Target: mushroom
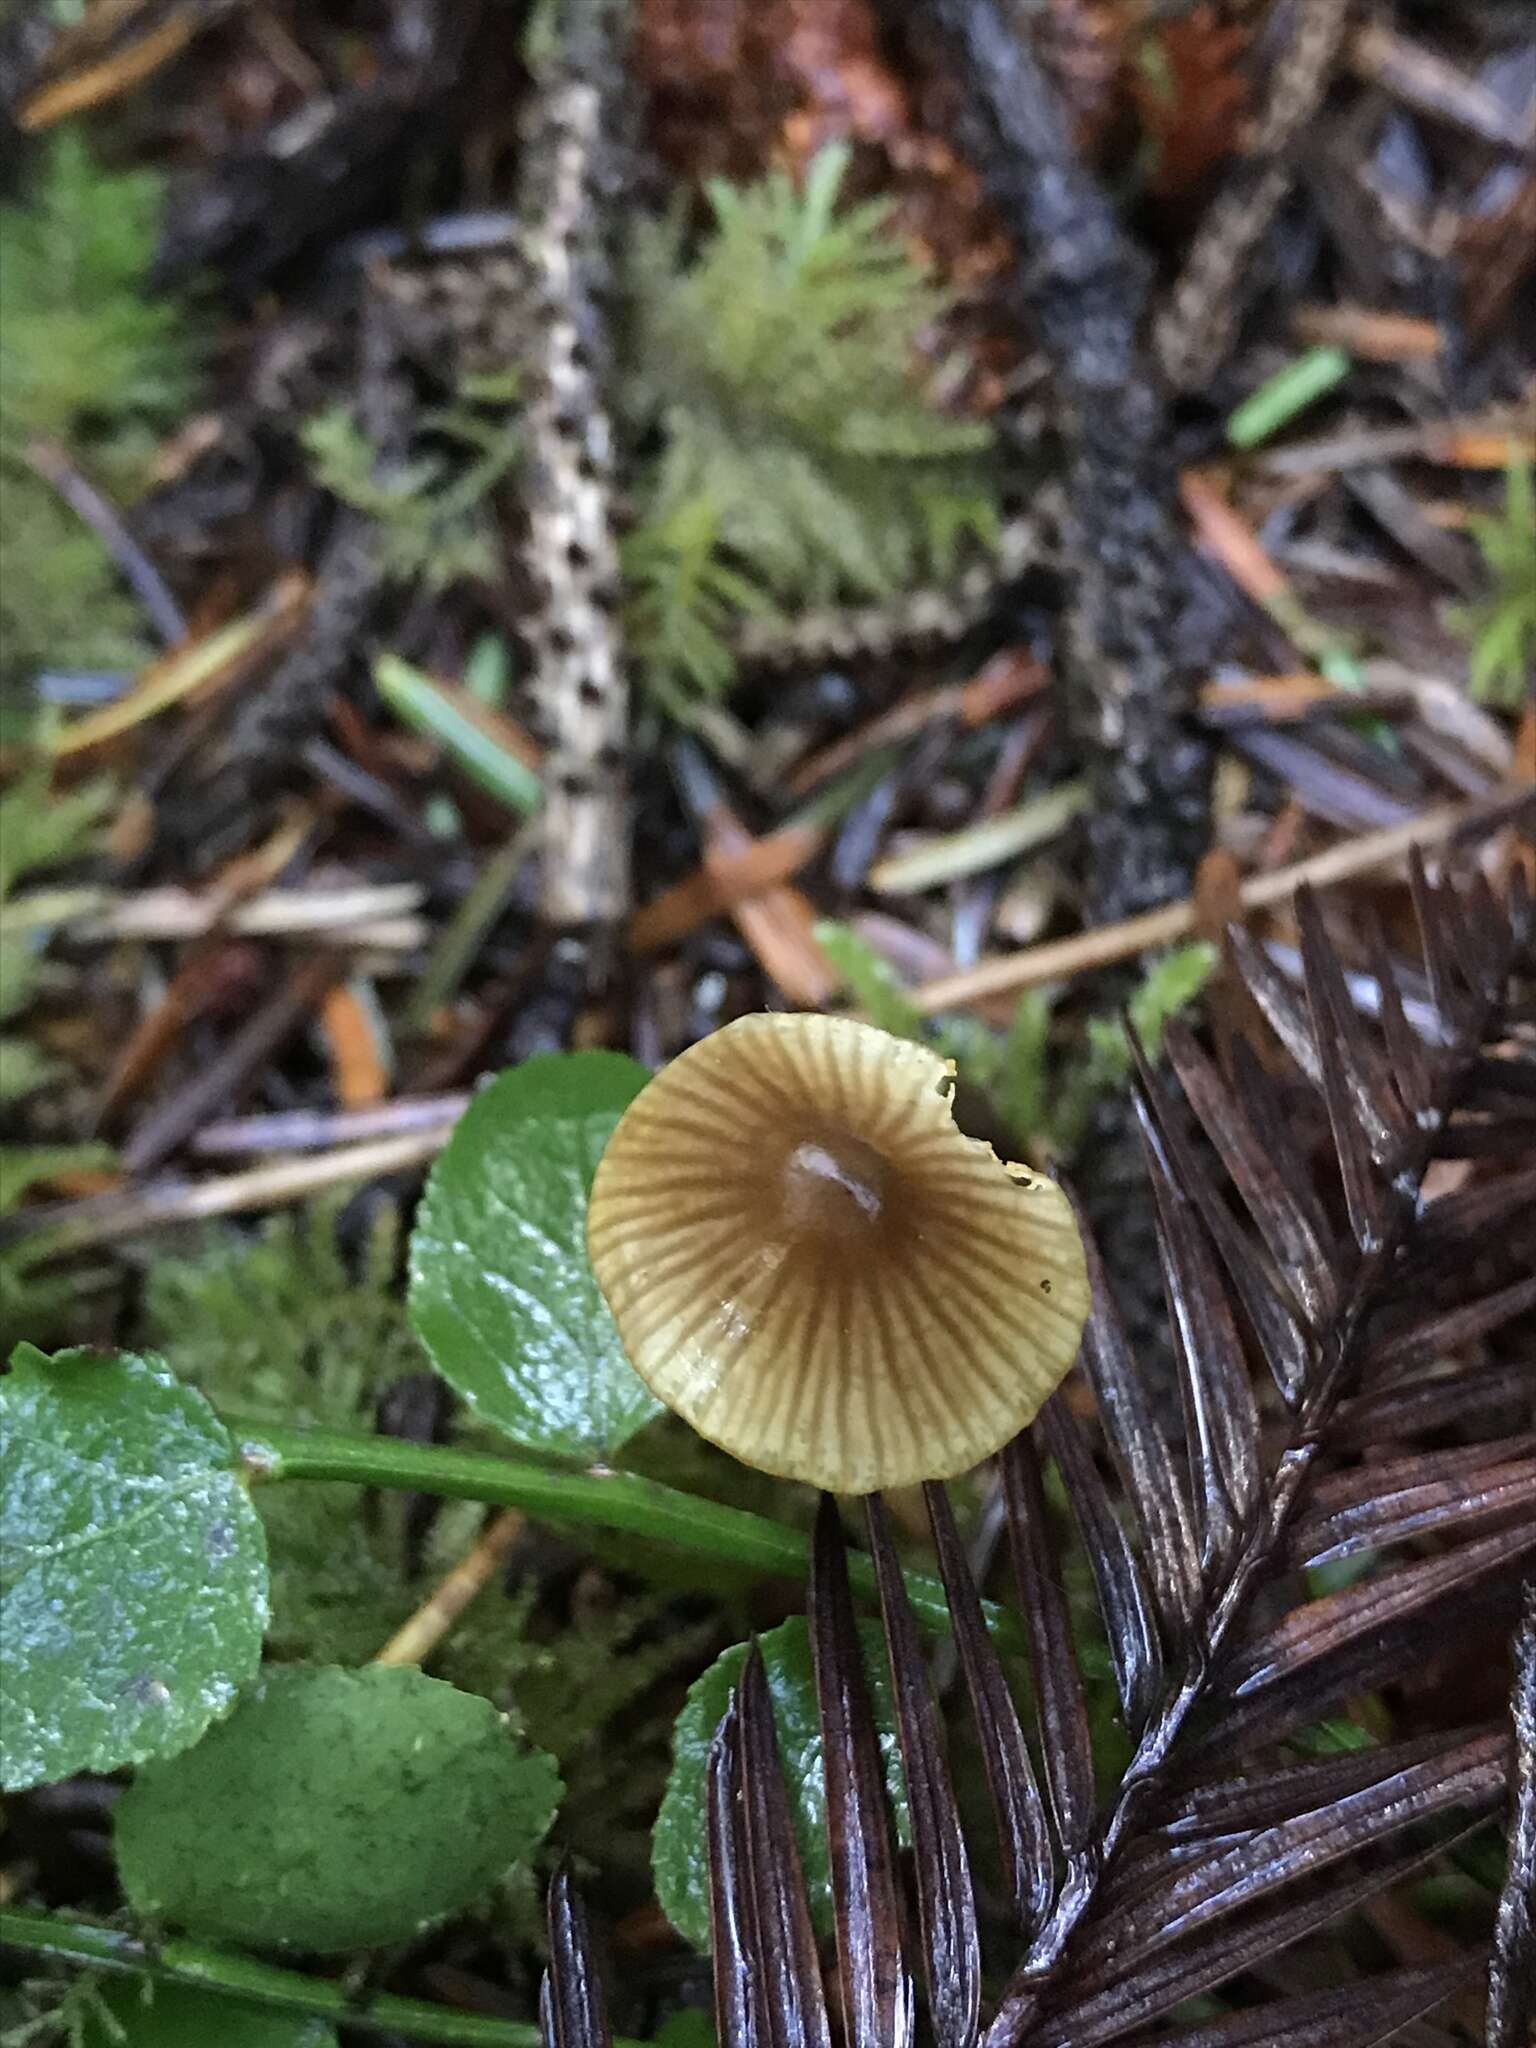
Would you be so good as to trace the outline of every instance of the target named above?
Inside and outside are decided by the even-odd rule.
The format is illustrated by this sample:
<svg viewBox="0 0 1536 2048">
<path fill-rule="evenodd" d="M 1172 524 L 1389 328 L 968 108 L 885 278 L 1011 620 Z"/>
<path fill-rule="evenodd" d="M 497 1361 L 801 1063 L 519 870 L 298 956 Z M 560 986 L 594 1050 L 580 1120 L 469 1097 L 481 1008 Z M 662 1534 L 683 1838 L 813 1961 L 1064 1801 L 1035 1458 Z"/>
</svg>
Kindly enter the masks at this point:
<svg viewBox="0 0 1536 2048">
<path fill-rule="evenodd" d="M 1073 1363 L 1090 1300 L 1084 1253 L 1071 1208 L 1058 1186 L 960 1133 L 952 1117 L 953 1066 L 931 1050 L 849 1018 L 764 1013 L 741 1018 L 685 1051 L 645 1087 L 619 1120 L 595 1175 L 588 1225 L 590 1260 L 632 1363 L 655 1396 L 747 1466 L 852 1495 L 959 1474 L 998 1449 L 1031 1420 Z"/>
</svg>

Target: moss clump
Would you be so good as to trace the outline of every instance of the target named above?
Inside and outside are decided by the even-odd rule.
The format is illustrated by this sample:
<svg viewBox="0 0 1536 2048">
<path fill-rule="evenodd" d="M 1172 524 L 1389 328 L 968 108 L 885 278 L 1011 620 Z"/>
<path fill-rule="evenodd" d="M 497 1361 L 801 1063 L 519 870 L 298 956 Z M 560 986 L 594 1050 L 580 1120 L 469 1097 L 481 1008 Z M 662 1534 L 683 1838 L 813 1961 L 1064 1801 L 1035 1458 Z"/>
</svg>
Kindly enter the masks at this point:
<svg viewBox="0 0 1536 2048">
<path fill-rule="evenodd" d="M 948 415 L 935 404 L 918 376 L 919 351 L 947 306 L 944 295 L 891 232 L 886 202 L 838 205 L 849 152 L 830 147 L 816 159 L 800 189 L 781 173 L 746 188 L 715 180 L 707 187 L 712 229 L 691 257 L 676 218 L 638 234 L 632 281 L 634 320 L 621 398 L 636 445 L 655 449 L 643 481 L 645 513 L 625 552 L 633 592 L 632 635 L 650 681 L 664 695 L 718 694 L 733 674 L 726 638 L 734 617 L 848 596 L 880 599 L 948 569 L 963 538 L 995 532 L 996 503 L 985 424 Z"/>
<path fill-rule="evenodd" d="M 105 550 L 24 460 L 27 445 L 38 437 L 65 443 L 72 459 L 117 498 L 131 498 L 141 486 L 155 437 L 182 413 L 194 386 L 196 352 L 183 304 L 148 297 L 143 284 L 158 230 L 163 182 L 152 172 L 98 167 L 79 135 L 65 129 L 40 152 L 22 197 L 0 211 L 0 548 L 6 568 L 0 583 L 0 672 L 10 685 L 40 665 L 111 668 L 134 664 L 146 654 L 133 599 L 121 589 Z"/>
</svg>

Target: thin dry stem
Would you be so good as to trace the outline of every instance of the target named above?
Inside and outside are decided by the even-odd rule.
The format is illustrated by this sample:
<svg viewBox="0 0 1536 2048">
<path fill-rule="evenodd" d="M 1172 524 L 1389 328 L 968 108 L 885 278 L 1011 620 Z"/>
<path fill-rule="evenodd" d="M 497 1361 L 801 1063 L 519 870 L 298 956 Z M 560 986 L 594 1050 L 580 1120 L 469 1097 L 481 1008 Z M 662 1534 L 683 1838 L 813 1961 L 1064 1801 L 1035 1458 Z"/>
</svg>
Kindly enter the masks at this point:
<svg viewBox="0 0 1536 2048">
<path fill-rule="evenodd" d="M 119 1240 L 153 1226 L 197 1221 L 296 1203 L 317 1192 L 353 1181 L 365 1181 L 428 1164 L 446 1145 L 453 1126 L 446 1125 L 370 1143 L 343 1146 L 320 1155 L 276 1160 L 241 1173 L 196 1182 L 168 1181 L 92 1199 L 51 1215 L 37 1211 L 37 1236 L 47 1236 L 49 1252 L 71 1252 Z"/>
<path fill-rule="evenodd" d="M 924 983 L 910 993 L 919 1010 L 930 1014 L 1090 972 L 1184 938 L 1196 930 L 1197 909 L 1193 898 L 1185 898 L 1139 916 L 980 962 L 972 968 Z M 1241 901 L 1244 912 L 1266 908 L 1289 899 L 1303 885 L 1322 887 L 1404 858 L 1411 849 L 1442 845 L 1465 828 L 1490 821 L 1509 808 L 1512 798 L 1521 806 L 1534 800 L 1506 790 L 1493 800 L 1435 808 L 1403 823 L 1346 841 L 1323 852 L 1267 874 L 1249 877 L 1242 885 Z"/>
<path fill-rule="evenodd" d="M 392 1666 L 420 1665 L 444 1639 L 509 1556 L 527 1524 L 523 1514 L 509 1508 L 496 1515 L 476 1541 L 376 1655 L 374 1662 Z"/>
</svg>

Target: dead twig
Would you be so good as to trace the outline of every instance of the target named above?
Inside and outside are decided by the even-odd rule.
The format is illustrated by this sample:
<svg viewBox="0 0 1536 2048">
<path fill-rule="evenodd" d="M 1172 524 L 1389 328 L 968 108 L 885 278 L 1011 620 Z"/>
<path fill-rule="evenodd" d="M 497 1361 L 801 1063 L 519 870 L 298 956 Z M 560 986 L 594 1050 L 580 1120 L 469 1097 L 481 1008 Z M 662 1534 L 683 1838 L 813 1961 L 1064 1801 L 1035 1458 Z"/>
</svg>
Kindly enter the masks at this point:
<svg viewBox="0 0 1536 2048">
<path fill-rule="evenodd" d="M 982 815 L 976 822 L 954 833 L 935 835 L 886 857 L 869 870 L 868 886 L 876 895 L 916 894 L 996 868 L 1057 838 L 1082 812 L 1089 798 L 1083 782 L 1067 779 L 1000 815 Z"/>
<path fill-rule="evenodd" d="M 370 1143 L 341 1146 L 318 1156 L 275 1160 L 237 1174 L 197 1181 L 174 1178 L 62 1205 L 37 1206 L 5 1220 L 0 1227 L 0 1244 L 35 1241 L 52 1256 L 122 1240 L 151 1228 L 192 1223 L 297 1204 L 322 1191 L 347 1184 L 367 1182 L 429 1164 L 445 1146 L 452 1127 L 447 1124 Z"/>
<path fill-rule="evenodd" d="M 60 732 L 52 750 L 60 756 L 72 755 L 112 740 L 196 693 L 201 698 L 226 687 L 291 638 L 306 614 L 311 594 L 308 579 L 296 571 L 281 576 L 255 607 L 191 642 L 181 641 L 147 668 L 129 692 Z"/>
<path fill-rule="evenodd" d="M 1140 916 L 980 962 L 970 969 L 923 984 L 910 992 L 912 1001 L 927 1015 L 1104 968 L 1189 936 L 1197 927 L 1197 905 L 1191 896 Z M 1536 796 L 1505 790 L 1496 801 L 1439 807 L 1401 824 L 1349 840 L 1274 872 L 1249 877 L 1241 886 L 1241 906 L 1246 913 L 1284 902 L 1304 885 L 1320 888 L 1402 859 L 1413 848 L 1426 849 L 1444 844 L 1467 829 L 1488 829 L 1536 810 Z"/>
<path fill-rule="evenodd" d="M 245 937 L 289 937 L 300 934 L 323 934 L 334 944 L 360 948 L 411 951 L 428 936 L 425 921 L 413 915 L 426 896 L 421 884 L 408 883 L 305 890 L 269 889 L 243 903 L 231 904 L 226 891 L 196 892 L 170 885 L 128 895 L 97 889 L 39 891 L 20 896 L 6 906 L 6 925 L 15 932 L 64 926 L 72 937 L 87 941 L 121 939 L 172 941 L 193 939 L 218 930 Z"/>
<path fill-rule="evenodd" d="M 1366 361 L 1389 364 L 1432 362 L 1442 353 L 1446 338 L 1437 322 L 1415 316 L 1346 304 L 1334 306 L 1310 305 L 1299 307 L 1291 317 L 1291 326 L 1298 339 L 1311 345 L 1335 345 Z"/>
<path fill-rule="evenodd" d="M 953 717 L 968 728 L 983 725 L 1002 713 L 1026 703 L 1048 687 L 1050 677 L 1043 664 L 1023 650 L 1009 647 L 987 662 L 977 675 L 965 683 L 946 684 L 906 697 L 852 733 L 829 744 L 799 764 L 787 781 L 792 793 L 803 795 L 843 770 L 853 766 L 876 747 L 913 736 L 942 719 Z"/>
<path fill-rule="evenodd" d="M 717 850 L 705 865 L 642 907 L 630 921 L 626 942 L 634 954 L 646 954 L 674 945 L 715 915 L 733 911 L 741 902 L 789 880 L 819 852 L 826 839 L 825 827 L 791 823 L 728 854 Z"/>
<path fill-rule="evenodd" d="M 143 1120 L 122 1149 L 122 1163 L 129 1173 L 143 1173 L 160 1164 L 212 1111 L 243 1091 L 260 1065 L 288 1038 L 330 991 L 342 973 L 341 962 L 333 955 L 323 954 L 302 962 L 236 1033 L 222 1053 Z"/>
<path fill-rule="evenodd" d="M 1536 460 L 1536 435 L 1514 411 L 1497 411 L 1465 418 L 1431 419 L 1404 427 L 1353 427 L 1321 439 L 1289 441 L 1256 451 L 1249 460 L 1271 477 L 1305 477 L 1347 471 L 1364 464 L 1414 457 L 1431 463 L 1472 471 L 1503 470 L 1510 464 Z"/>
<path fill-rule="evenodd" d="M 1374 19 L 1361 24 L 1348 43 L 1347 60 L 1354 73 L 1420 113 L 1496 147 L 1526 156 L 1536 153 L 1536 112 L 1528 109 L 1523 116 L 1506 109 L 1497 96 L 1436 51 L 1396 32 L 1385 20 Z"/>
<path fill-rule="evenodd" d="M 1090 915 L 1114 919 L 1187 890 L 1209 839 L 1210 746 L 1193 719 L 1199 676 L 1185 627 L 1184 539 L 1177 516 L 1164 402 L 1141 338 L 1149 265 L 1125 234 L 1113 205 L 1077 153 L 1060 100 L 1015 12 L 995 0 L 927 0 L 918 12 L 940 30 L 960 91 L 960 124 L 970 156 L 1021 253 L 1018 294 L 1052 364 L 1066 405 L 1070 461 L 1068 540 L 1072 595 L 1064 639 L 1065 708 L 1086 760 L 1094 800 L 1086 824 Z"/>
<path fill-rule="evenodd" d="M 1061 492 L 1054 484 L 1038 491 L 1030 509 L 1004 521 L 992 551 L 964 567 L 951 585 L 910 591 L 884 603 L 810 609 L 790 619 L 746 619 L 733 640 L 737 659 L 746 667 L 811 669 L 837 661 L 888 658 L 897 652 L 959 642 L 995 608 L 1002 592 L 1031 568 L 1058 566 L 1060 559 Z"/>
<path fill-rule="evenodd" d="M 393 1666 L 420 1665 L 433 1652 L 507 1559 L 527 1524 L 520 1511 L 508 1509 L 497 1513 L 468 1552 L 449 1571 L 418 1608 L 379 1651 L 373 1662 Z"/>
<path fill-rule="evenodd" d="M 835 994 L 839 980 L 815 939 L 816 913 L 803 893 L 786 882 L 772 882 L 732 904 L 730 915 L 767 975 L 792 1003 L 811 1009 L 822 1007 Z M 680 742 L 672 754 L 680 792 L 698 827 L 703 844 L 703 871 L 706 876 L 723 866 L 729 874 L 755 844 L 747 828 L 727 804 L 701 751 L 690 742 Z"/>
<path fill-rule="evenodd" d="M 41 438 L 30 443 L 24 453 L 27 464 L 95 534 L 137 598 L 157 637 L 168 647 L 178 645 L 187 635 L 187 622 L 175 596 L 114 505 L 73 464 L 63 449 Z"/>
<path fill-rule="evenodd" d="M 323 1151 L 360 1140 L 451 1128 L 467 1107 L 471 1097 L 463 1091 L 430 1096 L 396 1098 L 358 1111 L 298 1110 L 227 1119 L 203 1126 L 191 1137 L 189 1149 L 196 1155 L 213 1157 L 263 1152 Z"/>
<path fill-rule="evenodd" d="M 1253 258 L 1293 182 L 1298 147 L 1323 100 L 1343 47 L 1354 0 L 1297 0 L 1289 44 L 1276 64 L 1267 101 L 1248 151 L 1206 213 L 1154 326 L 1154 353 L 1165 377 L 1175 391 L 1188 392 L 1210 381 L 1229 352 L 1248 301 L 1243 279 L 1254 269 Z"/>
<path fill-rule="evenodd" d="M 526 403 L 522 420 L 527 530 L 525 556 L 534 598 L 522 624 L 535 660 L 534 691 L 546 761 L 541 907 L 553 929 L 614 925 L 627 914 L 631 899 L 627 765 L 628 695 L 616 605 L 620 569 L 612 524 L 612 433 L 605 402 L 608 258 L 605 240 L 623 82 L 617 50 L 623 11 L 611 0 L 573 0 L 557 13 L 564 33 L 561 53 L 539 80 L 523 128 L 519 218 L 524 221 L 529 323 Z"/>
</svg>

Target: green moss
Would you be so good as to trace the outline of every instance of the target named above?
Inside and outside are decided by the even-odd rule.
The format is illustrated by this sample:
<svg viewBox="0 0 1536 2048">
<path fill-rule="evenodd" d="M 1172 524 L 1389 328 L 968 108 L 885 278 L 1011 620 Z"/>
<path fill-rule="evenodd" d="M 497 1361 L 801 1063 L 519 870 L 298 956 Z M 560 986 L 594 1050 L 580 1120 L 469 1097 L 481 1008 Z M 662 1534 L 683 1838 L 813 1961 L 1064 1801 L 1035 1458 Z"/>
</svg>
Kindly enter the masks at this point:
<svg viewBox="0 0 1536 2048">
<path fill-rule="evenodd" d="M 162 181 L 150 171 L 108 171 L 97 166 L 79 134 L 66 128 L 52 139 L 21 202 L 0 212 L 4 259 L 0 269 L 0 370 L 7 433 L 70 434 L 84 422 L 119 438 L 173 419 L 191 394 L 192 368 L 180 306 L 146 298 L 141 285 L 155 246 L 162 196 Z"/>
<path fill-rule="evenodd" d="M 0 664 L 11 681 L 40 665 L 114 667 L 134 664 L 146 655 L 135 604 L 120 587 L 104 549 L 23 459 L 28 443 L 38 437 L 60 441 L 88 473 L 119 499 L 136 494 L 157 436 L 182 413 L 194 388 L 196 355 L 182 304 L 146 296 L 143 280 L 154 249 L 163 185 L 153 172 L 99 168 L 78 133 L 66 128 L 40 150 L 24 192 L 0 213 L 0 548 L 6 567 L 0 586 Z"/>
<path fill-rule="evenodd" d="M 29 877 L 75 861 L 92 849 L 116 796 L 112 784 L 100 778 L 66 793 L 53 793 L 47 770 L 34 768 L 21 775 L 0 797 L 0 922 L 15 888 Z M 0 1348 L 7 1356 L 14 1341 L 48 1339 L 68 1329 L 88 1293 L 78 1274 L 66 1277 L 42 1271 L 43 1248 L 23 1242 L 0 1253 Z M 110 1165 L 113 1154 L 102 1144 L 10 1143 L 0 1145 L 0 1216 L 18 1206 L 32 1186 L 69 1171 Z M 66 1076 L 64 1065 L 19 1031 L 0 1032 L 0 1111 L 18 1105 Z M 47 933 L 8 933 L 0 942 L 0 1024 L 10 1025 L 23 1018 L 34 1000 Z"/>
<path fill-rule="evenodd" d="M 829 920 L 817 926 L 816 938 L 859 1008 L 873 1022 L 897 1035 L 927 1042 L 956 1065 L 959 1075 L 987 1095 L 1021 1142 L 1045 1142 L 1053 1152 L 1068 1158 L 1082 1139 L 1095 1106 L 1128 1084 L 1132 1065 L 1130 1045 L 1119 1015 L 1088 1015 L 1056 1030 L 1054 993 L 1040 988 L 1022 994 L 1007 1032 L 999 1035 L 973 1019 L 958 1017 L 929 1023 L 909 1000 L 888 963 L 850 927 Z M 1195 1002 L 1216 964 L 1216 950 L 1204 942 L 1191 942 L 1150 961 L 1127 1006 L 1130 1024 L 1151 1059 L 1158 1057 L 1168 1021 Z"/>
<path fill-rule="evenodd" d="M 637 235 L 631 284 L 635 316 L 621 398 L 632 435 L 659 448 L 643 480 L 644 514 L 624 556 L 632 587 L 631 634 L 647 677 L 660 694 L 718 694 L 732 679 L 727 630 L 737 616 L 849 595 L 878 598 L 949 568 L 963 539 L 996 530 L 987 427 L 946 415 L 931 401 L 917 373 L 920 344 L 944 311 L 945 298 L 891 233 L 885 202 L 839 207 L 847 150 L 829 147 L 815 160 L 801 189 L 780 173 L 749 187 L 710 183 L 711 232 L 690 259 L 677 219 L 652 224 Z"/>
<path fill-rule="evenodd" d="M 0 444 L 0 552 L 5 568 L 0 580 L 0 673 L 14 686 L 43 667 L 117 670 L 136 667 L 150 653 L 136 602 L 122 586 L 101 542 L 20 459 Z"/>
<path fill-rule="evenodd" d="M 1490 588 L 1484 599 L 1449 612 L 1450 623 L 1470 644 L 1469 680 L 1473 696 L 1510 709 L 1518 709 L 1536 688 L 1536 470 L 1511 460 L 1506 473 L 1505 502 L 1501 514 L 1476 518 L 1470 525 L 1489 574 Z"/>
<path fill-rule="evenodd" d="M 254 1236 L 227 1229 L 208 1232 L 187 1255 L 160 1257 L 149 1272 L 144 1304 L 147 1338 L 220 1408 L 251 1419 L 369 1429 L 384 1390 L 426 1364 L 405 1316 L 396 1274 L 399 1221 L 387 1211 L 378 1219 L 354 1269 L 342 1255 L 336 1237 L 335 1201 L 270 1222 Z M 418 1595 L 406 1568 L 402 1525 L 391 1502 L 372 1515 L 355 1487 L 317 1484 L 259 1490 L 257 1499 L 267 1531 L 272 1571 L 271 1651 L 276 1655 L 348 1662 L 372 1657 L 415 1606 Z"/>
<path fill-rule="evenodd" d="M 308 421 L 301 436 L 318 484 L 375 522 L 387 572 L 400 581 L 438 593 L 459 581 L 495 578 L 499 561 L 498 542 L 490 512 L 489 497 L 510 467 L 518 451 L 515 434 L 499 401 L 488 408 L 462 402 L 431 415 L 427 422 L 439 442 L 439 452 L 422 454 L 390 470 L 381 465 L 378 451 L 345 409 L 333 408 Z"/>
<path fill-rule="evenodd" d="M 574 1610 L 561 1626 L 538 1614 L 532 1590 L 488 1588 L 433 1662 L 436 1672 L 465 1689 L 485 1693 L 508 1712 L 526 1739 L 555 1756 L 567 1790 L 561 1812 L 561 1838 L 567 1851 L 603 1870 L 606 1880 L 643 1892 L 648 1886 L 650 1831 L 668 1771 L 673 1720 L 683 1688 L 721 1640 L 718 1621 L 680 1622 L 671 1593 L 641 1589 L 616 1594 L 604 1579 L 602 1601 Z"/>
</svg>

